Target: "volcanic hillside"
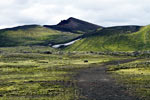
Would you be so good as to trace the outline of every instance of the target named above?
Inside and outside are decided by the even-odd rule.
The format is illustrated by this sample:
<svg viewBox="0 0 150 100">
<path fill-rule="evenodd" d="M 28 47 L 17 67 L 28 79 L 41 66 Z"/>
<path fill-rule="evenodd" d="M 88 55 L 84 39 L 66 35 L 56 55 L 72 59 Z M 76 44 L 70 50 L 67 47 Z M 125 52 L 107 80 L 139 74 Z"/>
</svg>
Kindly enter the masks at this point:
<svg viewBox="0 0 150 100">
<path fill-rule="evenodd" d="M 61 31 L 69 32 L 78 33 L 83 33 L 81 34 L 86 33 L 87 33 L 95 31 L 95 30 L 103 28 L 104 27 L 100 26 L 84 21 L 71 17 L 70 18 L 66 20 L 62 20 L 59 24 L 55 25 L 44 25 L 44 27 L 49 27 L 47 28 L 55 29 Z"/>
</svg>

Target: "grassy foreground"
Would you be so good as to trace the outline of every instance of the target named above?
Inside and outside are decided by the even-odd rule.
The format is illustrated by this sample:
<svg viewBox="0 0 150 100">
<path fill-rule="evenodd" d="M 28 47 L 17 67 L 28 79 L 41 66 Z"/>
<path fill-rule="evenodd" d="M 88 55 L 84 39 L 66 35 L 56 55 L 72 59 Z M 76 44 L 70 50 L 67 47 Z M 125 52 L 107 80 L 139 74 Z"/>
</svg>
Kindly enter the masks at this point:
<svg viewBox="0 0 150 100">
<path fill-rule="evenodd" d="M 150 60 L 149 58 L 145 59 L 147 58 L 143 59 L 139 59 L 131 62 L 130 63 L 122 64 L 115 66 L 111 66 L 109 69 L 110 72 L 111 70 L 111 74 L 112 72 L 115 79 L 116 77 L 116 81 L 117 80 L 119 84 L 125 85 L 131 93 L 133 93 L 141 98 L 141 100 L 149 100 L 150 96 Z"/>
<path fill-rule="evenodd" d="M 116 60 L 118 61 L 122 59 L 132 59 L 132 57 L 128 57 L 123 55 L 122 56 L 116 55 L 117 56 L 102 55 L 98 53 L 88 52 L 64 52 L 53 49 L 49 47 L 31 46 L 26 47 L 20 46 L 22 47 L 10 47 L 0 48 L 0 100 L 74 100 L 78 100 L 79 96 L 78 88 L 74 79 L 73 81 L 73 76 L 77 73 L 79 69 L 83 69 L 85 68 L 98 66 L 105 62 Z M 149 63 L 150 58 L 143 57 L 143 59 L 141 54 L 141 58 L 131 62 L 122 64 L 114 65 L 110 65 L 108 72 L 110 72 L 117 81 L 118 83 L 126 86 L 128 91 L 138 96 L 143 100 L 149 100 L 150 96 L 150 61 Z"/>
<path fill-rule="evenodd" d="M 113 60 L 122 59 L 117 57 L 100 55 L 83 53 L 81 52 L 62 52 L 51 49 L 48 47 L 20 47 L 12 47 L 10 48 L 0 48 L 1 53 L 0 56 L 0 100 L 73 100 L 78 99 L 78 90 L 76 86 L 76 81 L 72 80 L 72 76 L 76 73 L 78 69 L 85 68 L 89 67 L 90 63 L 96 65 L 105 62 Z M 47 54 L 46 55 L 48 48 L 51 53 Z M 88 63 L 83 61 L 88 60 Z M 45 49 L 46 53 L 44 51 Z"/>
</svg>

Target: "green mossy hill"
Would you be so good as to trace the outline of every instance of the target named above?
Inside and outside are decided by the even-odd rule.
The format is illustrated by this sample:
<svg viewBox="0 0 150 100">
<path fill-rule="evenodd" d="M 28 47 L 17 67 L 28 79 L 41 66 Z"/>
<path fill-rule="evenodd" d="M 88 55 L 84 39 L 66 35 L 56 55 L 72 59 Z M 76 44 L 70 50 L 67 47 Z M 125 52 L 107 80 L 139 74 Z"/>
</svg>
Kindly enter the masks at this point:
<svg viewBox="0 0 150 100">
<path fill-rule="evenodd" d="M 150 25 L 139 28 L 139 31 L 131 33 L 132 32 L 127 32 L 124 35 L 122 31 L 121 33 L 113 31 L 114 32 L 113 34 L 108 31 L 101 33 L 96 33 L 96 35 L 92 35 L 88 37 L 84 38 L 81 40 L 70 46 L 66 48 L 65 49 L 65 50 L 72 51 L 136 51 L 140 50 L 141 51 L 146 50 L 150 50 Z"/>
<path fill-rule="evenodd" d="M 64 32 L 58 31 L 51 29 L 47 28 L 37 25 L 24 25 L 26 26 L 21 26 L 13 28 L 5 29 L 0 30 L 0 47 L 17 46 L 35 45 L 43 45 L 54 44 L 61 43 L 72 40 L 73 39 L 79 36 L 81 34 L 76 34 Z"/>
</svg>

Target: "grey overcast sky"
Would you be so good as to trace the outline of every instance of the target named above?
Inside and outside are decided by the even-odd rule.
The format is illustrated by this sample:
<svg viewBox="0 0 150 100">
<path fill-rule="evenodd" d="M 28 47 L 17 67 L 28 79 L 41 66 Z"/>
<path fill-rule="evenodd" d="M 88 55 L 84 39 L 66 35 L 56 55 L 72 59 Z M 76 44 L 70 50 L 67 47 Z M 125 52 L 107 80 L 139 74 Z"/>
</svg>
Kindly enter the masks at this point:
<svg viewBox="0 0 150 100">
<path fill-rule="evenodd" d="M 73 17 L 81 19 L 103 26 L 130 25 L 128 24 L 136 25 L 146 25 L 150 24 L 150 0 L 0 0 L 0 28 L 13 27 L 13 26 L 29 24 L 39 24 L 43 25 L 46 24 L 53 25 L 51 24 L 56 24 L 61 20 L 66 19 L 70 17 Z"/>
</svg>

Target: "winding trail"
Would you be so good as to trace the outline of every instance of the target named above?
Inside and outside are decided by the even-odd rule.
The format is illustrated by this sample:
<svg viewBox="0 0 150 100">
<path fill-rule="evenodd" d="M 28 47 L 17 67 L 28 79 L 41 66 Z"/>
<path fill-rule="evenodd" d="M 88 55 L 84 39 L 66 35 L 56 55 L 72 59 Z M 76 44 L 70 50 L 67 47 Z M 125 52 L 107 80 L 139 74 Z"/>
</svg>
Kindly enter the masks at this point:
<svg viewBox="0 0 150 100">
<path fill-rule="evenodd" d="M 77 86 L 79 89 L 81 94 L 79 100 L 140 100 L 136 97 L 135 97 L 128 93 L 128 92 L 125 87 L 117 85 L 115 81 L 116 80 L 111 77 L 111 74 L 108 74 L 106 71 L 109 65 L 114 65 L 118 63 L 119 62 L 117 61 L 113 61 L 102 64 L 98 67 L 93 67 L 85 69 L 80 70 L 78 74 L 75 76 L 75 80 L 77 80 Z M 136 60 L 134 59 L 130 59 L 126 60 L 123 60 L 119 61 L 121 63 L 125 63 L 130 62 Z"/>
</svg>

